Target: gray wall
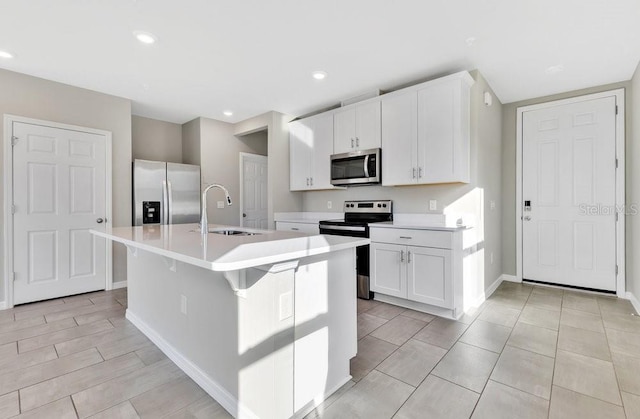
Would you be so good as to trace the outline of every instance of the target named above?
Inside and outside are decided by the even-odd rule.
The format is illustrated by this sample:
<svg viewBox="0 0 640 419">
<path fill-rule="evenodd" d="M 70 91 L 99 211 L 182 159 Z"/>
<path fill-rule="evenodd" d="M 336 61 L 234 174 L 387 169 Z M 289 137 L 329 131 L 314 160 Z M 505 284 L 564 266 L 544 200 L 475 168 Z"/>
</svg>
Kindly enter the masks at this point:
<svg viewBox="0 0 640 419">
<path fill-rule="evenodd" d="M 484 275 L 485 289 L 502 275 L 502 242 L 502 210 L 500 206 L 502 199 L 501 167 L 502 163 L 501 148 L 502 106 L 486 81 L 477 70 L 470 73 L 476 81 L 471 90 L 471 184 L 442 184 L 436 185 L 392 187 L 372 186 L 354 187 L 338 191 L 317 191 L 303 192 L 303 211 L 329 211 L 340 212 L 344 201 L 356 199 L 393 199 L 395 213 L 442 213 L 444 209 L 448 210 L 474 213 L 478 221 L 479 249 L 484 259 L 478 262 L 484 263 Z M 487 90 L 493 95 L 493 104 L 490 108 L 483 104 L 483 94 Z M 438 211 L 429 211 L 429 202 L 432 198 L 438 201 Z M 333 209 L 327 210 L 327 201 L 332 201 Z M 495 209 L 491 210 L 490 201 L 496 202 Z M 491 254 L 494 256 L 492 265 Z"/>
<path fill-rule="evenodd" d="M 182 163 L 182 125 L 133 115 L 131 120 L 132 126 L 132 158 L 159 161 L 167 161 L 177 163 Z"/>
<path fill-rule="evenodd" d="M 182 125 L 182 155 L 183 163 L 188 164 L 200 165 L 201 161 L 200 139 L 201 135 L 200 130 L 200 119 L 198 118 Z"/>
<path fill-rule="evenodd" d="M 640 64 L 639 64 L 632 79 L 630 88 L 631 92 L 627 92 L 631 99 L 631 108 L 627 109 L 627 132 L 628 136 L 626 155 L 627 181 L 626 185 L 627 189 L 627 205 L 640 203 Z M 626 217 L 626 240 L 627 244 L 626 255 L 626 271 L 627 291 L 632 293 L 636 298 L 640 298 L 640 263 L 635 260 L 640 250 L 640 220 L 638 215 Z"/>
<path fill-rule="evenodd" d="M 629 90 L 631 83 L 627 81 L 595 87 L 507 104 L 503 106 L 502 146 L 503 158 L 502 164 L 503 168 L 503 236 L 502 240 L 503 244 L 503 273 L 510 275 L 516 275 L 516 222 L 515 218 L 516 204 L 516 111 L 518 107 L 573 97 L 610 90 L 622 88 L 626 89 L 627 150 L 629 150 L 631 140 L 629 126 L 631 111 L 631 96 Z M 627 172 L 627 179 L 629 179 L 629 171 L 632 165 L 631 155 L 627 154 L 626 158 Z M 631 182 L 627 180 L 627 193 L 628 195 Z"/>
<path fill-rule="evenodd" d="M 0 114 L 9 114 L 105 130 L 112 132 L 113 192 L 113 226 L 128 226 L 131 222 L 131 104 L 129 100 L 112 96 L 5 70 L 0 70 Z M 113 267 L 114 282 L 126 280 L 126 248 L 114 244 Z M 0 171 L 0 220 L 3 216 L 3 175 Z M 5 277 L 0 285 L 0 301 L 4 299 Z M 0 275 L 4 275 L 3 248 L 0 257 Z M 0 225 L 0 234 L 3 234 L 3 226 Z M 0 161 L 3 152 L 0 146 Z"/>
</svg>

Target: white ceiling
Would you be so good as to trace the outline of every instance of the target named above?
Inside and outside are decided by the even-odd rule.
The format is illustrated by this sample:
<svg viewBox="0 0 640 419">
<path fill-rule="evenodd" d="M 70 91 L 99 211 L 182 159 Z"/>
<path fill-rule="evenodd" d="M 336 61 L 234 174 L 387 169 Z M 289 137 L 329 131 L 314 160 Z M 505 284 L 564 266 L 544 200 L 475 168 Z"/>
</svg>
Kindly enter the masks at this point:
<svg viewBox="0 0 640 419">
<path fill-rule="evenodd" d="M 377 88 L 385 90 L 413 81 L 460 70 L 478 68 L 504 103 L 591 86 L 630 79 L 640 58 L 640 3 L 634 0 L 186 0 L 0 0 L 0 49 L 14 53 L 15 59 L 0 59 L 2 68 L 132 99 L 134 114 L 180 123 L 202 116 L 234 122 L 271 110 L 298 116 Z M 135 29 L 155 33 L 159 41 L 151 46 L 140 44 L 131 34 Z M 311 79 L 313 70 L 326 70 L 328 78 L 321 82 Z M 561 64 L 565 71 L 547 75 L 546 68 Z M 235 111 L 231 118 L 221 114 L 226 108 Z M 472 36 L 477 39 L 470 48 L 465 41 Z"/>
</svg>

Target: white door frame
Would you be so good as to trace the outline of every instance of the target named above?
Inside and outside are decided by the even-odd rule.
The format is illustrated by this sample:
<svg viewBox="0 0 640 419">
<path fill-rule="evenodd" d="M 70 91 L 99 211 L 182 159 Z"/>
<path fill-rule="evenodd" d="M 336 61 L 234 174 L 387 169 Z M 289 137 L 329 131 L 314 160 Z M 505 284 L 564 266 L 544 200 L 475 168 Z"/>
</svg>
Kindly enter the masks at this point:
<svg viewBox="0 0 640 419">
<path fill-rule="evenodd" d="M 4 169 L 4 177 L 3 181 L 4 191 L 3 203 L 4 217 L 4 232 L 3 236 L 4 254 L 4 289 L 5 299 L 3 308 L 12 308 L 14 299 L 13 274 L 14 270 L 13 261 L 13 217 L 12 211 L 13 193 L 13 157 L 12 142 L 13 122 L 19 122 L 34 125 L 39 125 L 53 128 L 91 133 L 104 136 L 106 143 L 106 195 L 105 199 L 106 209 L 106 228 L 112 227 L 112 133 L 108 131 L 24 117 L 5 114 L 4 119 L 3 161 Z M 108 291 L 113 287 L 112 264 L 112 246 L 107 242 L 106 249 L 106 280 L 105 287 Z"/>
<path fill-rule="evenodd" d="M 244 228 L 244 216 L 243 218 L 244 204 L 243 200 L 244 198 L 244 182 L 243 157 L 257 157 L 264 160 L 268 163 L 268 156 L 261 155 L 252 153 L 240 152 L 239 155 L 239 190 L 239 213 L 240 221 L 239 225 Z M 267 191 L 268 194 L 268 188 Z"/>
<path fill-rule="evenodd" d="M 516 146 L 516 272 L 517 281 L 522 283 L 523 277 L 522 210 L 523 152 L 523 113 L 529 111 L 614 96 L 616 97 L 617 112 L 616 121 L 616 156 L 618 163 L 618 167 L 616 171 L 616 208 L 624 208 L 625 202 L 625 92 L 623 88 L 615 90 L 607 91 L 521 107 L 517 107 Z M 621 298 L 626 298 L 625 251 L 625 216 L 621 213 L 616 224 L 616 262 L 618 266 L 618 271 L 616 277 L 616 295 Z"/>
</svg>

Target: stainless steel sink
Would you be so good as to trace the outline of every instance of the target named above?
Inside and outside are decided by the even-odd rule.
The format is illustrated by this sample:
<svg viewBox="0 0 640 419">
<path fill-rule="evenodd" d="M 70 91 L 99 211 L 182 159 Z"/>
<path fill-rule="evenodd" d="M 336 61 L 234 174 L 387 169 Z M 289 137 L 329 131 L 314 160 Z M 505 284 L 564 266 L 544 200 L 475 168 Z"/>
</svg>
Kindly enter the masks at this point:
<svg viewBox="0 0 640 419">
<path fill-rule="evenodd" d="M 258 235 L 259 233 L 250 232 L 238 230 L 224 229 L 209 229 L 209 233 L 219 234 L 224 235 L 230 235 L 247 236 Z"/>
</svg>

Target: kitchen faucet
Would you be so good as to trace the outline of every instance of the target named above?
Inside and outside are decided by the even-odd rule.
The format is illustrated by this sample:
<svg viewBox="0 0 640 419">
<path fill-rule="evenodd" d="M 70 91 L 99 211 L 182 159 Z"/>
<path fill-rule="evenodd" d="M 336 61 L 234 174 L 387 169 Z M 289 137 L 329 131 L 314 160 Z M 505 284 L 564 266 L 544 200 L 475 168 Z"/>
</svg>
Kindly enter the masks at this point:
<svg viewBox="0 0 640 419">
<path fill-rule="evenodd" d="M 226 200 L 228 206 L 232 206 L 232 201 L 229 194 L 228 190 L 222 185 L 218 184 L 209 184 L 204 190 L 202 194 L 201 209 L 201 215 L 200 226 L 201 234 L 205 235 L 208 234 L 207 204 L 207 193 L 210 189 L 214 188 L 218 188 L 224 191 Z"/>
</svg>

